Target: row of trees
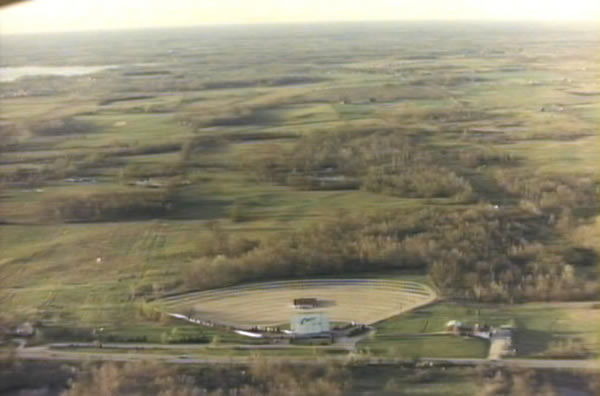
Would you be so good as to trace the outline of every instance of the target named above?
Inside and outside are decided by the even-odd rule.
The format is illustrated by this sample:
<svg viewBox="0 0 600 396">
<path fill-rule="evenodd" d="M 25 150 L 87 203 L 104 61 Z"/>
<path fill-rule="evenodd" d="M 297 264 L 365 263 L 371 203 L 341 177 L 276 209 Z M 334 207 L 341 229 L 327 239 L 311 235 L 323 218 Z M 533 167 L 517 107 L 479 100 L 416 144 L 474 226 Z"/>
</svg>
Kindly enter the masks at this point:
<svg viewBox="0 0 600 396">
<path fill-rule="evenodd" d="M 181 143 L 162 143 L 147 145 L 131 145 L 110 150 L 88 154 L 83 153 L 67 154 L 48 159 L 35 168 L 30 165 L 25 167 L 17 166 L 13 170 L 0 173 L 0 182 L 5 184 L 27 186 L 41 186 L 49 181 L 71 177 L 90 177 L 98 174 L 100 168 L 123 166 L 125 162 L 121 157 L 128 156 L 154 154 L 181 150 Z M 170 164 L 150 165 L 136 164 L 132 163 L 123 168 L 118 175 L 122 178 L 133 178 L 163 176 L 178 176 L 184 173 L 184 163 L 181 161 Z"/>
<path fill-rule="evenodd" d="M 246 365 L 220 365 L 188 367 L 162 364 L 155 361 L 121 363 L 109 362 L 77 365 L 27 361 L 18 362 L 14 357 L 0 356 L 0 392 L 19 393 L 20 388 L 26 392 L 38 394 L 59 394 L 63 396 L 83 395 L 90 396 L 254 396 L 311 396 L 353 394 L 367 394 L 404 395 L 431 386 L 447 388 L 449 384 L 461 385 L 467 383 L 476 389 L 474 396 L 560 396 L 566 390 L 575 394 L 594 394 L 598 387 L 598 377 L 593 373 L 550 370 L 529 370 L 502 368 L 486 365 L 469 368 L 436 367 L 416 368 L 414 364 L 380 367 L 329 362 L 295 365 L 285 362 L 255 358 Z"/>
<path fill-rule="evenodd" d="M 272 362 L 262 359 L 257 359 L 246 368 L 210 367 L 185 371 L 174 366 L 168 366 L 157 363 L 146 362 L 122 364 L 108 363 L 82 371 L 67 391 L 63 392 L 62 396 L 111 396 L 150 395 L 173 396 L 276 396 L 284 395 L 295 396 L 340 396 L 346 385 L 347 371 L 338 365 L 332 364 L 313 365 L 299 367 L 283 362 Z"/>
<path fill-rule="evenodd" d="M 42 217 L 48 220 L 68 222 L 119 220 L 137 218 L 151 218 L 163 216 L 169 212 L 171 208 L 169 193 L 165 191 L 145 190 L 109 192 L 94 192 L 82 194 L 67 194 L 50 196 L 42 201 Z"/>
<path fill-rule="evenodd" d="M 598 385 L 598 377 L 592 373 L 549 370 L 530 370 L 503 368 L 485 365 L 468 368 L 436 367 L 418 368 L 410 364 L 382 368 L 362 365 L 342 364 L 331 361 L 306 365 L 296 365 L 286 362 L 255 358 L 244 366 L 220 365 L 187 367 L 163 364 L 151 361 L 122 363 L 109 362 L 84 364 L 80 366 L 48 364 L 41 362 L 27 362 L 17 363 L 14 358 L 0 359 L 0 392 L 23 389 L 42 394 L 60 394 L 64 396 L 134 396 L 139 395 L 184 396 L 310 396 L 375 393 L 389 395 L 406 394 L 428 386 L 468 383 L 476 389 L 475 396 L 560 396 L 565 389 L 578 394 L 594 394 Z"/>
</svg>

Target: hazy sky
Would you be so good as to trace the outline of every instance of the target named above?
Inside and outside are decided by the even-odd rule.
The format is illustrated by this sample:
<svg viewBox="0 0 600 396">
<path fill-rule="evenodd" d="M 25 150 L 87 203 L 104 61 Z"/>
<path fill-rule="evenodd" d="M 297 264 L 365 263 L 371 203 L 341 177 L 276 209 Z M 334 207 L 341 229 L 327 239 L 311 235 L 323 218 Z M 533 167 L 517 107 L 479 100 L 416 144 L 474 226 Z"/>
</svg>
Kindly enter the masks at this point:
<svg viewBox="0 0 600 396">
<path fill-rule="evenodd" d="M 32 0 L 0 9 L 0 33 L 43 32 L 173 26 L 212 24 L 268 23 L 334 21 L 393 20 L 451 20 L 455 19 L 516 20 L 600 20 L 600 0 Z"/>
</svg>

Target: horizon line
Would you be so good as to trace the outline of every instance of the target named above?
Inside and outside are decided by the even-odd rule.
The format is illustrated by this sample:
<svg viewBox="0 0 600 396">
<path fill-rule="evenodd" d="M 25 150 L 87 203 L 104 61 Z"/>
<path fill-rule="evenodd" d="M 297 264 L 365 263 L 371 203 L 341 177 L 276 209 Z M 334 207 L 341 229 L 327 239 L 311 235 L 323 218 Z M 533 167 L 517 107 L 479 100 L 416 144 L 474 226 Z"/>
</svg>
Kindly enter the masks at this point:
<svg viewBox="0 0 600 396">
<path fill-rule="evenodd" d="M 44 34 L 47 35 L 73 33 L 104 33 L 149 30 L 186 29 L 201 28 L 254 27 L 283 26 L 296 25 L 354 24 L 398 23 L 434 23 L 457 24 L 473 23 L 482 24 L 486 23 L 491 24 L 520 24 L 555 25 L 569 25 L 575 23 L 588 26 L 593 23 L 600 32 L 600 21 L 597 19 L 587 19 L 583 20 L 579 19 L 566 20 L 538 19 L 388 19 L 383 19 L 379 20 L 333 20 L 311 21 L 255 22 L 234 22 L 212 23 L 203 23 L 191 25 L 164 25 L 124 27 L 103 29 L 101 28 L 66 30 L 21 32 L 2 32 L 0 27 L 0 37 L 13 36 L 20 36 Z M 574 29 L 582 26 L 573 26 Z"/>
</svg>

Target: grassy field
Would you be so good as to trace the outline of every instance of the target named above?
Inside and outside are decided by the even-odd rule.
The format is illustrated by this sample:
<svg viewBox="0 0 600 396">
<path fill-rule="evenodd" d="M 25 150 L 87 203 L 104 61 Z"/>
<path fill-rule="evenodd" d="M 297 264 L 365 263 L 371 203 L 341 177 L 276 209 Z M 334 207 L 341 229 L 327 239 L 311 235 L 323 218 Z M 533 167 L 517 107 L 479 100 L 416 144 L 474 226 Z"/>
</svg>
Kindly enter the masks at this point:
<svg viewBox="0 0 600 396">
<path fill-rule="evenodd" d="M 429 333 L 444 331 L 446 323 L 451 320 L 457 320 L 472 325 L 476 323 L 486 324 L 493 326 L 510 325 L 515 327 L 515 345 L 518 357 L 541 357 L 553 343 L 568 340 L 581 343 L 589 353 L 596 353 L 598 345 L 598 336 L 597 325 L 600 314 L 599 309 L 590 309 L 590 304 L 576 303 L 535 303 L 511 306 L 464 305 L 456 303 L 442 302 L 375 324 L 377 331 L 374 336 L 362 342 L 360 346 L 370 350 L 375 353 L 404 356 L 439 357 L 486 357 L 489 345 L 486 341 L 472 338 L 446 335 L 425 335 Z"/>
<path fill-rule="evenodd" d="M 465 373 L 464 369 L 458 369 L 452 368 L 425 372 L 398 367 L 367 367 L 353 369 L 352 391 L 347 394 L 354 396 L 374 393 L 380 395 L 420 395 L 435 396 L 439 395 L 458 396 L 476 394 L 478 387 L 475 377 L 472 373 Z M 435 382 L 430 381 L 435 376 Z"/>
</svg>

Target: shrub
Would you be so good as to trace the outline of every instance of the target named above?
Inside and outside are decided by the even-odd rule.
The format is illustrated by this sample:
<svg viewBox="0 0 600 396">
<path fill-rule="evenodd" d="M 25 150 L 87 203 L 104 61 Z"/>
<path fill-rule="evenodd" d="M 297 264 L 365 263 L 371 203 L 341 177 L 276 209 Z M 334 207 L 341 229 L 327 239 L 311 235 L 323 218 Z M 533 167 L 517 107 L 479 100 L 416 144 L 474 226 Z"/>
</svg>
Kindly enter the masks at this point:
<svg viewBox="0 0 600 396">
<path fill-rule="evenodd" d="M 425 198 L 444 197 L 455 197 L 459 196 L 468 199 L 471 197 L 472 190 L 470 184 L 452 172 L 442 168 L 408 168 L 400 169 L 394 172 L 387 168 L 373 167 L 369 171 L 363 180 L 362 187 L 367 191 L 403 197 Z"/>
</svg>

